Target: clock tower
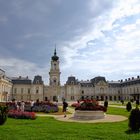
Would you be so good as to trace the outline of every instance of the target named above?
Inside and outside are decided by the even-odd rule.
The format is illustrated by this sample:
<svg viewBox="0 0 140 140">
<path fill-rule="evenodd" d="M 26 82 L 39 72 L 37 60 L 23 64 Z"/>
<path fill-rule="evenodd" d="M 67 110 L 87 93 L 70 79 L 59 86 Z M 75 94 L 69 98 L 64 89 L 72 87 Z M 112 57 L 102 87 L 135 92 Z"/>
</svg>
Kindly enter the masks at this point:
<svg viewBox="0 0 140 140">
<path fill-rule="evenodd" d="M 60 86 L 60 72 L 61 74 L 59 67 L 59 57 L 57 56 L 56 49 L 54 50 L 54 54 L 51 59 L 51 66 L 49 74 L 50 76 L 49 82 L 50 81 L 49 85 L 52 86 L 56 87 L 54 86 Z"/>
</svg>

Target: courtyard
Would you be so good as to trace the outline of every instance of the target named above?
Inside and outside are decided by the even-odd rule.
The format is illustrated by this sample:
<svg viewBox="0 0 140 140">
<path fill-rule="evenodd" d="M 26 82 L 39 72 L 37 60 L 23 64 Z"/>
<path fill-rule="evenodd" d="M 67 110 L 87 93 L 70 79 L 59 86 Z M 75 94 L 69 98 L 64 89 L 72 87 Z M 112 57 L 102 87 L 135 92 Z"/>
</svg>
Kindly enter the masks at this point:
<svg viewBox="0 0 140 140">
<path fill-rule="evenodd" d="M 69 118 L 72 114 L 71 113 L 73 112 L 73 108 L 69 107 L 68 109 L 69 113 L 68 113 L 66 118 L 63 118 L 63 114 L 58 114 L 60 115 L 54 114 L 52 113 L 51 115 L 43 113 L 42 114 L 38 113 L 37 114 L 37 118 L 38 119 L 34 120 L 14 119 L 8 118 L 6 123 L 2 126 L 0 126 L 0 140 L 40 140 L 44 139 L 53 140 L 59 139 L 64 140 L 101 140 L 117 140 L 121 139 L 130 140 L 128 139 L 135 140 L 139 140 L 140 134 L 140 133 L 130 133 L 128 129 L 128 122 L 129 112 L 123 107 L 112 107 L 112 106 L 108 108 L 107 115 L 118 115 L 123 116 L 121 117 L 126 119 L 118 121 L 111 120 L 115 122 L 102 122 L 98 121 L 93 123 L 89 121 L 87 122 L 82 123 L 77 121 L 71 122 Z M 58 118 L 56 117 L 59 116 Z"/>
</svg>

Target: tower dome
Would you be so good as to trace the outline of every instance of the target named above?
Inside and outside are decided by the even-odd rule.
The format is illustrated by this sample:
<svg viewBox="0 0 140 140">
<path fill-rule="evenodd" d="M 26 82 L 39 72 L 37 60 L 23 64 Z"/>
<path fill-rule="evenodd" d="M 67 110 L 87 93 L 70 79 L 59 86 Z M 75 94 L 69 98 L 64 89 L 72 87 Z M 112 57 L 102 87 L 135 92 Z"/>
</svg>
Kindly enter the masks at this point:
<svg viewBox="0 0 140 140">
<path fill-rule="evenodd" d="M 54 56 L 52 56 L 52 59 L 53 61 L 57 61 L 59 58 L 56 53 L 56 48 L 54 51 Z"/>
</svg>

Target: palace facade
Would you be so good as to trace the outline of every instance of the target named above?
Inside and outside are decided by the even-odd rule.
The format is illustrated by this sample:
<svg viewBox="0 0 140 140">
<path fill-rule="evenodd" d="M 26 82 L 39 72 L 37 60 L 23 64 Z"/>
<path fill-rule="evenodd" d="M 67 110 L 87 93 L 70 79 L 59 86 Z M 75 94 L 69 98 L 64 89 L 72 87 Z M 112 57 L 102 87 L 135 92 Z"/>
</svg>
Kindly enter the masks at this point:
<svg viewBox="0 0 140 140">
<path fill-rule="evenodd" d="M 60 84 L 60 74 L 61 74 L 59 66 L 59 57 L 57 56 L 56 49 L 51 59 L 51 65 L 49 75 L 49 85 L 45 85 L 43 81 L 41 76 L 37 75 L 38 76 L 35 76 L 33 81 L 27 77 L 20 77 L 22 76 L 11 78 L 11 82 L 9 83 L 8 90 L 3 90 L 0 94 L 1 95 L 6 91 L 7 98 L 0 96 L 2 100 L 12 100 L 12 99 L 28 101 L 31 100 L 35 100 L 39 99 L 40 101 L 47 100 L 56 101 L 56 100 L 60 101 L 64 98 L 68 101 L 75 101 L 80 99 L 89 98 L 93 98 L 103 100 L 109 100 L 113 101 L 122 100 L 139 99 L 140 101 L 140 78 L 138 75 L 135 79 L 134 77 L 123 80 L 115 81 L 108 81 L 102 76 L 95 77 L 90 80 L 84 81 L 80 81 L 73 76 L 68 77 L 68 78 L 65 84 L 63 85 Z M 9 94 L 9 89 L 11 86 L 11 91 Z M 12 86 L 11 84 L 12 81 Z"/>
<path fill-rule="evenodd" d="M 12 83 L 10 79 L 6 76 L 5 71 L 4 72 L 1 68 L 0 70 L 0 102 L 10 100 L 11 96 L 10 98 L 11 93 Z"/>
</svg>

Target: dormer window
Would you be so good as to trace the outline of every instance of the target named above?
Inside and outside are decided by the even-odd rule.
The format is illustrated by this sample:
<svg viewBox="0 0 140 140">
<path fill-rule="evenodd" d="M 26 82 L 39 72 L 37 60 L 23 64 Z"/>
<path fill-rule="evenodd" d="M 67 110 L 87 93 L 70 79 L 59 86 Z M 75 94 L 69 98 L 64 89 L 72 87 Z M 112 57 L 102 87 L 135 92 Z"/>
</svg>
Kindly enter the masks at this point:
<svg viewBox="0 0 140 140">
<path fill-rule="evenodd" d="M 71 81 L 71 84 L 74 85 L 74 81 Z"/>
<path fill-rule="evenodd" d="M 39 80 L 36 80 L 36 84 L 39 84 Z"/>
</svg>

